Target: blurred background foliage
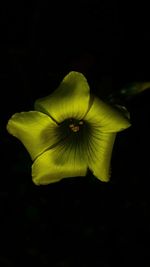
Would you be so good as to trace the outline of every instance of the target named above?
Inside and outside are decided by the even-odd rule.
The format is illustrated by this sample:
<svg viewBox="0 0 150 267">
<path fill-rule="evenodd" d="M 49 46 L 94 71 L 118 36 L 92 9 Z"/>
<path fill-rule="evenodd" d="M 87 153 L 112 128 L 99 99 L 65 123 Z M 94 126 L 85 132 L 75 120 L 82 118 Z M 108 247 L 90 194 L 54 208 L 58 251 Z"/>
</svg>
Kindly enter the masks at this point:
<svg viewBox="0 0 150 267">
<path fill-rule="evenodd" d="M 90 172 L 85 178 L 79 178 L 65 179 L 58 183 L 46 186 L 37 187 L 32 183 L 30 170 L 32 163 L 27 152 L 20 142 L 8 134 L 5 129 L 7 121 L 13 113 L 22 111 L 32 110 L 35 99 L 48 94 L 56 88 L 64 76 L 71 70 L 80 71 L 86 76 L 93 92 L 102 98 L 123 88 L 126 84 L 150 80 L 149 66 L 150 58 L 150 50 L 149 9 L 142 3 L 129 5 L 125 2 L 117 3 L 113 1 L 89 1 L 81 0 L 68 2 L 64 1 L 35 1 L 5 2 L 1 10 L 1 23 L 2 27 L 1 36 L 1 103 L 0 107 L 1 115 L 0 127 L 1 131 L 1 140 L 0 144 L 1 154 L 0 219 L 0 233 L 1 239 L 0 266 L 25 266 L 36 263 L 40 266 L 64 267 L 83 266 L 94 266 L 108 267 L 114 264 L 123 267 L 128 266 L 137 262 L 146 267 L 150 266 L 149 249 L 150 228 L 149 159 L 149 117 L 150 113 L 149 104 L 150 95 L 149 91 L 144 92 L 125 102 L 127 107 L 131 114 L 132 127 L 117 135 L 112 158 L 112 175 L 110 183 L 104 184 L 94 178 Z"/>
</svg>

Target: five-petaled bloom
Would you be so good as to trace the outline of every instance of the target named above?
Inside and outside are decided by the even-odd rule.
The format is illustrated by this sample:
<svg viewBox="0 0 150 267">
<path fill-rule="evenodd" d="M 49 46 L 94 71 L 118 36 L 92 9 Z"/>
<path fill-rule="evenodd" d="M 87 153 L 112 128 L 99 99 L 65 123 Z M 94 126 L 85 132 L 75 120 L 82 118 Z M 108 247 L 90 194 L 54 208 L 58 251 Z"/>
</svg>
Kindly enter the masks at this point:
<svg viewBox="0 0 150 267">
<path fill-rule="evenodd" d="M 88 168 L 92 171 L 95 176 L 102 181 L 109 182 L 110 174 L 110 163 L 113 145 L 117 132 L 121 131 L 129 127 L 130 123 L 127 117 L 120 111 L 116 108 L 110 106 L 96 97 L 90 94 L 89 86 L 85 77 L 79 72 L 72 71 L 66 76 L 55 91 L 50 95 L 44 98 L 38 99 L 35 103 L 35 111 L 17 113 L 12 116 L 8 122 L 7 127 L 8 132 L 19 139 L 24 145 L 28 151 L 33 161 L 32 170 L 32 178 L 34 183 L 38 185 L 52 183 L 67 177 L 85 176 Z"/>
</svg>

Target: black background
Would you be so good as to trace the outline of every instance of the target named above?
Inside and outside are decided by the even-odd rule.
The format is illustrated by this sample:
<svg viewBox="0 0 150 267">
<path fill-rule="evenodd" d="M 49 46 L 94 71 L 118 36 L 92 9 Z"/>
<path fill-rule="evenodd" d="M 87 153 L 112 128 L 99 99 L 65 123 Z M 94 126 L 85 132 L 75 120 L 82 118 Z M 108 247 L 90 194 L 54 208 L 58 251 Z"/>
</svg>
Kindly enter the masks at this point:
<svg viewBox="0 0 150 267">
<path fill-rule="evenodd" d="M 123 3 L 119 4 L 109 1 L 81 1 L 65 2 L 30 1 L 30 5 L 25 1 L 7 3 L 1 9 L 1 76 L 1 120 L 0 124 L 1 138 L 0 146 L 1 154 L 0 223 L 0 240 L 1 244 L 0 261 L 0 266 L 27 266 L 27 264 L 39 264 L 39 266 L 65 267 L 80 266 L 94 266 L 108 267 L 114 264 L 123 267 L 134 265 L 139 262 L 141 266 L 146 267 L 150 266 L 149 250 L 150 230 L 150 210 L 149 133 L 149 117 L 150 111 L 149 106 L 150 92 L 144 92 L 132 99 L 126 104 L 131 116 L 132 127 L 117 135 L 112 157 L 112 174 L 111 181 L 106 184 L 94 178 L 90 172 L 86 177 L 67 179 L 55 184 L 37 187 L 31 181 L 31 161 L 27 152 L 21 143 L 6 132 L 6 124 L 11 115 L 16 112 L 32 110 L 35 99 L 53 92 L 63 78 L 69 71 L 74 70 L 82 72 L 88 80 L 92 91 L 100 97 L 107 95 L 112 91 L 116 91 L 122 88 L 125 84 L 136 81 L 150 81 L 149 69 L 150 55 L 150 34 L 149 9 L 144 3 L 129 5 Z"/>
</svg>

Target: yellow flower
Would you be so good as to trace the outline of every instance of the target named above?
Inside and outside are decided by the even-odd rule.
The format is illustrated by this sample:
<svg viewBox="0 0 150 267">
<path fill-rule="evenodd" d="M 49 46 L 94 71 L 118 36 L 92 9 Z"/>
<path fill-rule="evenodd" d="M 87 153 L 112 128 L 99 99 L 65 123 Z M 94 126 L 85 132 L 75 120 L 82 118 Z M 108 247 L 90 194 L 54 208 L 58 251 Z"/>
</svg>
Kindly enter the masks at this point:
<svg viewBox="0 0 150 267">
<path fill-rule="evenodd" d="M 32 170 L 32 177 L 33 181 L 36 185 L 53 183 L 67 177 L 85 176 L 88 168 L 92 171 L 95 176 L 102 181 L 109 182 L 109 174 L 111 155 L 116 133 L 129 127 L 130 123 L 127 117 L 121 112 L 105 103 L 96 97 L 90 94 L 90 89 L 86 78 L 80 73 L 72 71 L 66 76 L 55 91 L 50 95 L 35 102 L 35 111 L 17 113 L 12 116 L 8 122 L 7 127 L 8 132 L 19 139 L 24 145 L 28 151 L 33 161 Z"/>
</svg>

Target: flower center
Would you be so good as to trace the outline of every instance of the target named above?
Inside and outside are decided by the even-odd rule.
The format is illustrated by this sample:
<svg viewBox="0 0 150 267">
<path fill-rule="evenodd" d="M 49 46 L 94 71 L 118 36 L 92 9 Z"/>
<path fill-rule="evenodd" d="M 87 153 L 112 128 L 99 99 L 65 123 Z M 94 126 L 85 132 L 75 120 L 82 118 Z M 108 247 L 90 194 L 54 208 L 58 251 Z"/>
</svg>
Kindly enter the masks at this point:
<svg viewBox="0 0 150 267">
<path fill-rule="evenodd" d="M 68 153 L 73 153 L 74 157 L 76 157 L 76 155 L 81 153 L 82 155 L 82 157 L 86 157 L 86 153 L 92 131 L 91 125 L 85 120 L 73 118 L 71 117 L 72 118 L 65 119 L 56 129 L 55 134 L 58 139 L 58 142 L 60 150 L 60 154 L 62 158 L 65 157 L 65 156 L 62 151 L 71 151 Z"/>
<path fill-rule="evenodd" d="M 80 130 L 80 126 L 81 128 L 83 124 L 84 124 L 82 120 L 69 119 L 71 120 L 69 120 L 70 124 L 69 122 L 69 127 L 73 132 L 77 132 Z"/>
<path fill-rule="evenodd" d="M 89 124 L 85 121 L 81 119 L 82 120 L 80 120 L 73 118 L 68 118 L 61 123 L 57 129 L 56 135 L 58 135 L 58 139 L 61 140 L 65 141 L 72 146 L 74 142 L 75 144 L 79 143 L 83 143 L 89 137 L 91 130 L 91 128 Z"/>
</svg>

